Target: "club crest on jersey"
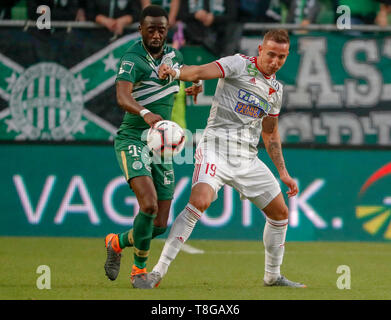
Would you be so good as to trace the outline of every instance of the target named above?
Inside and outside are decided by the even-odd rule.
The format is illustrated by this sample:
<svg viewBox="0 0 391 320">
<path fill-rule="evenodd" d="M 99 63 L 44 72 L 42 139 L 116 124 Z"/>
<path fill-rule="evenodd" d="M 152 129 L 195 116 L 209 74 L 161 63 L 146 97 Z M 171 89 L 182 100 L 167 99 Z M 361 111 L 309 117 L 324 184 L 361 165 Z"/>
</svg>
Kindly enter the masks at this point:
<svg viewBox="0 0 391 320">
<path fill-rule="evenodd" d="M 248 64 L 247 69 L 248 74 L 251 76 L 256 76 L 259 72 L 254 64 Z"/>
<path fill-rule="evenodd" d="M 238 93 L 238 98 L 243 101 L 247 103 L 250 106 L 254 106 L 260 109 L 263 113 L 268 114 L 271 108 L 268 102 L 264 99 L 251 93 L 246 91 L 247 90 L 240 89 Z"/>
<path fill-rule="evenodd" d="M 173 51 L 171 52 L 167 54 L 166 54 L 162 57 L 161 64 L 165 64 L 170 67 L 173 67 L 173 62 L 172 60 L 175 56 L 175 52 Z"/>
</svg>

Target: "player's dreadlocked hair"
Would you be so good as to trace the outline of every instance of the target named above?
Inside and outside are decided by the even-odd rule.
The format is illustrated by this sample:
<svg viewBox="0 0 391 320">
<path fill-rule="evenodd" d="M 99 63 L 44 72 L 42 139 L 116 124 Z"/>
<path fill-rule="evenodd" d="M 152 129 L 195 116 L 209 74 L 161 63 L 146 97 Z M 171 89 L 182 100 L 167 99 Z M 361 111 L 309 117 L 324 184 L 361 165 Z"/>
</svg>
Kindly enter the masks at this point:
<svg viewBox="0 0 391 320">
<path fill-rule="evenodd" d="M 274 29 L 276 30 L 272 30 L 268 31 L 264 36 L 263 41 L 264 44 L 267 40 L 271 40 L 274 41 L 278 43 L 286 43 L 290 44 L 290 42 L 289 35 L 287 31 L 283 29 Z"/>
<path fill-rule="evenodd" d="M 161 6 L 155 5 L 151 5 L 144 8 L 141 13 L 140 19 L 140 23 L 141 25 L 144 21 L 145 17 L 149 16 L 156 17 L 162 17 L 162 16 L 166 17 L 166 18 L 168 22 L 168 14 Z"/>
</svg>

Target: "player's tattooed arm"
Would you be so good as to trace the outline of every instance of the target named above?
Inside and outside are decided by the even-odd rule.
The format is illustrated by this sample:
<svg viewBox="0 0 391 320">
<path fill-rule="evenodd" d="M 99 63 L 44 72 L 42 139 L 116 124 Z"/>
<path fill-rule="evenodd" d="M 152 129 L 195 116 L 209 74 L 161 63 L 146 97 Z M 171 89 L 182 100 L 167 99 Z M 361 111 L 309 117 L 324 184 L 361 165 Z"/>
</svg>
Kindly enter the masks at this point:
<svg viewBox="0 0 391 320">
<path fill-rule="evenodd" d="M 264 142 L 267 151 L 270 157 L 277 169 L 279 173 L 281 181 L 288 186 L 289 190 L 288 189 L 287 193 L 289 197 L 294 196 L 298 193 L 298 188 L 295 180 L 291 178 L 286 168 L 284 159 L 282 151 L 281 141 L 280 136 L 278 130 L 278 117 L 269 117 L 263 118 L 262 127 L 262 138 Z"/>
<path fill-rule="evenodd" d="M 274 117 L 264 117 L 262 124 L 262 137 L 267 151 L 269 155 L 276 167 L 280 175 L 286 172 L 285 162 L 283 157 L 280 136 L 278 130 L 278 118 Z"/>
</svg>

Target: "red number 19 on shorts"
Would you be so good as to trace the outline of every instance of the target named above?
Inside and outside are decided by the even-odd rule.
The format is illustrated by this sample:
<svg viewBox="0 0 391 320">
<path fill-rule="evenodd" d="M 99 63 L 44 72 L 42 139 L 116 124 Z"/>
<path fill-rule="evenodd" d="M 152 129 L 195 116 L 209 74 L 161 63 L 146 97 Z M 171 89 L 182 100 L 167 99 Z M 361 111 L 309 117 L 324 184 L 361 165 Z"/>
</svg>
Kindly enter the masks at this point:
<svg viewBox="0 0 391 320">
<path fill-rule="evenodd" d="M 216 172 L 216 166 L 215 164 L 211 164 L 208 162 L 206 166 L 205 174 L 208 174 L 209 173 L 211 177 L 215 176 Z"/>
<path fill-rule="evenodd" d="M 195 168 L 194 170 L 192 182 L 193 184 L 199 181 L 199 177 L 200 173 L 204 176 L 209 175 L 213 178 L 216 174 L 216 165 L 208 162 L 209 163 L 204 164 L 198 163 L 195 164 Z M 203 170 L 204 165 L 205 167 L 205 171 L 200 171 Z"/>
</svg>

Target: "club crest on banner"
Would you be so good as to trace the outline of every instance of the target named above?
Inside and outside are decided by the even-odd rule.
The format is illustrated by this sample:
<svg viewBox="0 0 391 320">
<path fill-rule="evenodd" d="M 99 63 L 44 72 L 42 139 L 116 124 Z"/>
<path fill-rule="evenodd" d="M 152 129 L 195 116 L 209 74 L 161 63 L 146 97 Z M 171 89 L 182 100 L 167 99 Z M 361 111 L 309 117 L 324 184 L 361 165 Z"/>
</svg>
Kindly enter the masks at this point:
<svg viewBox="0 0 391 320">
<path fill-rule="evenodd" d="M 83 132 L 86 121 L 81 120 L 82 112 L 84 107 L 82 91 L 77 81 L 70 72 L 63 67 L 55 63 L 40 63 L 28 68 L 16 81 L 12 89 L 9 106 L 12 118 L 5 122 L 8 126 L 7 130 L 13 130 L 21 132 L 19 138 L 34 140 L 41 139 L 45 140 L 50 139 L 56 140 L 65 139 L 77 132 Z"/>
<path fill-rule="evenodd" d="M 0 97 L 8 103 L 8 107 L 0 110 L 0 133 L 3 139 L 12 140 L 95 140 L 112 140 L 116 134 L 117 128 L 105 119 L 86 108 L 86 103 L 114 85 L 119 65 L 120 58 L 130 45 L 140 38 L 138 32 L 124 36 L 68 69 L 56 62 L 40 62 L 29 66 L 25 68 L 0 52 L 0 68 L 4 77 L 0 84 Z"/>
</svg>

